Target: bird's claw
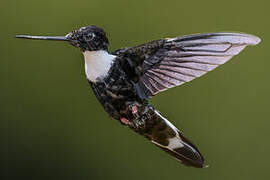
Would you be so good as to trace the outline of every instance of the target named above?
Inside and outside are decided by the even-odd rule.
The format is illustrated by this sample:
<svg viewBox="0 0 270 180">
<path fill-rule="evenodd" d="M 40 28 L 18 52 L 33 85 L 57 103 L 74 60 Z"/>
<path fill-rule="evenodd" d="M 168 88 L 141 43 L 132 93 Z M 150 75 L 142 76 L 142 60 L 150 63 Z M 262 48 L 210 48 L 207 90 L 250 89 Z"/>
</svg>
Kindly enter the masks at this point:
<svg viewBox="0 0 270 180">
<path fill-rule="evenodd" d="M 130 123 L 131 122 L 127 119 L 123 117 L 120 118 L 121 123 L 125 125 L 129 125 Z"/>
<path fill-rule="evenodd" d="M 129 109 L 132 113 L 135 118 L 138 118 L 139 117 L 138 108 L 136 105 L 132 104 L 130 106 L 129 104 Z"/>
</svg>

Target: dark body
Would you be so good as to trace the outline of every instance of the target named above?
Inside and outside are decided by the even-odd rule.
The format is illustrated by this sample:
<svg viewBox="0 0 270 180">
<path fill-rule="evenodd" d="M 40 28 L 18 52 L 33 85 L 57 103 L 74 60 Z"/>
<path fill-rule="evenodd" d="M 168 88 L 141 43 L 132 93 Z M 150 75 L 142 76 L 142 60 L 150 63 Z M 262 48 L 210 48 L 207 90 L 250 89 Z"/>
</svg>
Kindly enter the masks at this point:
<svg viewBox="0 0 270 180">
<path fill-rule="evenodd" d="M 235 33 L 225 32 L 223 33 L 213 33 L 197 34 L 186 36 L 171 38 L 166 38 L 154 41 L 134 47 L 120 49 L 110 54 L 115 55 L 112 66 L 107 68 L 105 73 L 99 76 L 95 79 L 90 78 L 88 80 L 96 96 L 109 116 L 121 122 L 136 132 L 142 135 L 159 147 L 173 156 L 179 161 L 186 165 L 200 168 L 203 167 L 204 159 L 198 150 L 180 131 L 149 104 L 148 99 L 161 92 L 190 81 L 201 76 L 223 64 L 243 50 L 247 45 L 257 45 L 261 40 L 255 36 L 243 33 Z M 108 57 L 108 51 L 109 41 L 103 29 L 95 26 L 87 26 L 71 32 L 65 36 L 34 36 L 20 35 L 15 37 L 31 39 L 67 41 L 72 45 L 80 49 L 83 53 L 90 52 L 106 52 Z M 100 56 L 96 56 L 92 60 L 99 62 L 103 65 L 111 61 L 99 61 L 104 59 Z M 90 66 L 97 73 L 104 72 L 95 66 Z M 104 66 L 103 70 L 108 66 Z"/>
<path fill-rule="evenodd" d="M 137 133 L 141 134 L 163 150 L 176 157 L 176 158 L 187 166 L 202 167 L 203 161 L 203 157 L 193 143 L 183 136 L 183 134 L 156 111 L 153 106 L 150 105 L 148 100 L 143 93 L 138 81 L 137 77 L 141 74 L 140 70 L 134 70 L 136 69 L 134 61 L 131 56 L 129 57 L 116 57 L 115 61 L 108 74 L 105 78 L 99 79 L 96 83 L 89 81 L 94 93 L 101 104 L 110 117 L 120 121 L 120 118 L 124 117 L 130 121 L 130 122 L 127 126 Z M 179 137 L 184 145 L 180 148 L 175 148 L 174 152 L 168 149 L 169 143 L 169 139 Z M 135 117 L 130 107 L 135 106 L 138 108 L 138 112 Z M 180 153 L 185 154 L 181 157 Z"/>
<path fill-rule="evenodd" d="M 154 41 L 134 47 L 121 49 L 111 53 L 116 56 L 115 62 L 110 71 L 108 76 L 94 83 L 90 82 L 95 94 L 106 111 L 113 118 L 118 120 L 122 117 L 126 118 L 132 123 L 128 124 L 131 129 L 147 138 L 159 147 L 173 156 L 182 163 L 188 166 L 199 167 L 203 167 L 204 159 L 200 152 L 193 143 L 183 136 L 183 134 L 148 103 L 148 99 L 160 92 L 192 80 L 214 69 L 227 61 L 242 50 L 248 45 L 253 45 L 259 42 L 258 38 L 250 35 L 238 33 L 212 33 L 208 34 L 200 34 L 169 39 L 163 39 Z M 138 115 L 134 116 L 131 111 L 130 106 L 135 105 L 138 107 Z"/>
<path fill-rule="evenodd" d="M 116 120 L 120 120 L 121 116 L 127 118 L 131 120 L 134 118 L 128 106 L 132 104 L 137 104 L 139 105 L 148 104 L 148 101 L 139 97 L 137 91 L 135 87 L 135 82 L 129 78 L 128 74 L 124 71 L 125 67 L 122 67 L 120 63 L 117 58 L 113 65 L 106 77 L 99 81 L 94 83 L 89 81 L 90 84 L 95 94 L 107 113 Z"/>
<path fill-rule="evenodd" d="M 144 73 L 145 69 L 141 67 L 145 58 L 144 56 L 150 56 L 155 53 L 162 47 L 164 43 L 160 41 L 153 41 L 153 42 L 146 44 L 142 46 L 138 46 L 131 49 L 127 48 L 118 50 L 112 53 L 112 54 L 116 56 L 114 63 L 106 77 L 98 80 L 97 82 L 93 83 L 89 81 L 97 97 L 104 108 L 109 115 L 115 119 L 119 120 L 121 116 L 122 117 L 127 117 L 131 118 L 128 106 L 134 104 L 143 106 L 148 105 L 148 100 L 144 92 L 141 88 L 138 83 L 140 78 Z M 141 53 L 143 57 L 137 56 Z M 143 51 L 148 50 L 145 52 Z"/>
</svg>

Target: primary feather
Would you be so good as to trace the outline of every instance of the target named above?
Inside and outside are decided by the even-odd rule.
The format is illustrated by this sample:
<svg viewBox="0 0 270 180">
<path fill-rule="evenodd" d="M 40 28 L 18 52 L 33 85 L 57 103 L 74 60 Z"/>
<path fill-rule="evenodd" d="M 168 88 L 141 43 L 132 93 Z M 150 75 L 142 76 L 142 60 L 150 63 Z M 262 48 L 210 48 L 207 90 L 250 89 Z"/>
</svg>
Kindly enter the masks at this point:
<svg viewBox="0 0 270 180">
<path fill-rule="evenodd" d="M 242 33 L 225 33 L 216 33 L 198 34 L 173 38 L 162 39 L 138 46 L 124 49 L 116 51 L 116 54 L 121 55 L 125 55 L 129 54 L 138 59 L 136 63 L 132 62 L 131 65 L 140 72 L 137 84 L 137 88 L 142 98 L 149 98 L 160 92 L 192 80 L 203 75 L 208 72 L 223 64 L 243 50 L 248 45 L 257 45 L 260 41 L 259 37 Z"/>
</svg>

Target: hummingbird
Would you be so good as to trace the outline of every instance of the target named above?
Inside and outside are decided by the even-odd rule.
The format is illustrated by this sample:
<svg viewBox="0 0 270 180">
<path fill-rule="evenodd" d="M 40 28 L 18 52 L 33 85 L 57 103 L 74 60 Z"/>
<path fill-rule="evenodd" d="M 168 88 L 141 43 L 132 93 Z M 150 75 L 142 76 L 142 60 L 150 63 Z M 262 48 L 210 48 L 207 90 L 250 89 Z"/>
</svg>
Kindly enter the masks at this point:
<svg viewBox="0 0 270 180">
<path fill-rule="evenodd" d="M 161 92 L 183 84 L 201 76 L 223 64 L 243 50 L 246 46 L 258 44 L 261 40 L 255 36 L 243 33 L 225 32 L 196 34 L 156 40 L 140 45 L 119 49 L 112 52 L 108 52 L 109 41 L 105 32 L 102 28 L 92 25 L 91 26 L 83 27 L 73 31 L 64 36 L 39 36 L 17 35 L 16 38 L 32 39 L 37 40 L 45 40 L 64 41 L 69 43 L 73 46 L 80 49 L 84 57 L 86 79 L 87 79 L 95 95 L 100 103 L 111 118 L 115 119 L 125 126 L 148 139 L 155 145 L 171 155 L 184 165 L 199 168 L 204 167 L 204 158 L 196 146 L 176 127 L 169 121 L 157 110 L 150 104 L 149 99 Z"/>
</svg>

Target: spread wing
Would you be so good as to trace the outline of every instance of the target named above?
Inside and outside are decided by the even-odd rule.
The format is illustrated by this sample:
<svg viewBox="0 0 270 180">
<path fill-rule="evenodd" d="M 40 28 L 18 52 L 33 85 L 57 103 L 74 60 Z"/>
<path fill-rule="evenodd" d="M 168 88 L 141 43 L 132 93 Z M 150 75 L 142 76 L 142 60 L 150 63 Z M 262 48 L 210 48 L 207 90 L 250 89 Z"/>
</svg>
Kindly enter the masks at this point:
<svg viewBox="0 0 270 180">
<path fill-rule="evenodd" d="M 125 62 L 120 62 L 125 64 L 126 70 L 134 80 L 136 83 L 136 87 L 139 93 L 142 98 L 149 98 L 160 92 L 192 80 L 203 75 L 208 72 L 223 64 L 243 50 L 248 45 L 257 45 L 261 40 L 255 36 L 242 33 L 225 33 L 216 33 L 198 34 L 180 37 L 163 39 L 144 44 L 139 46 L 117 50 L 113 53 Z"/>
</svg>

